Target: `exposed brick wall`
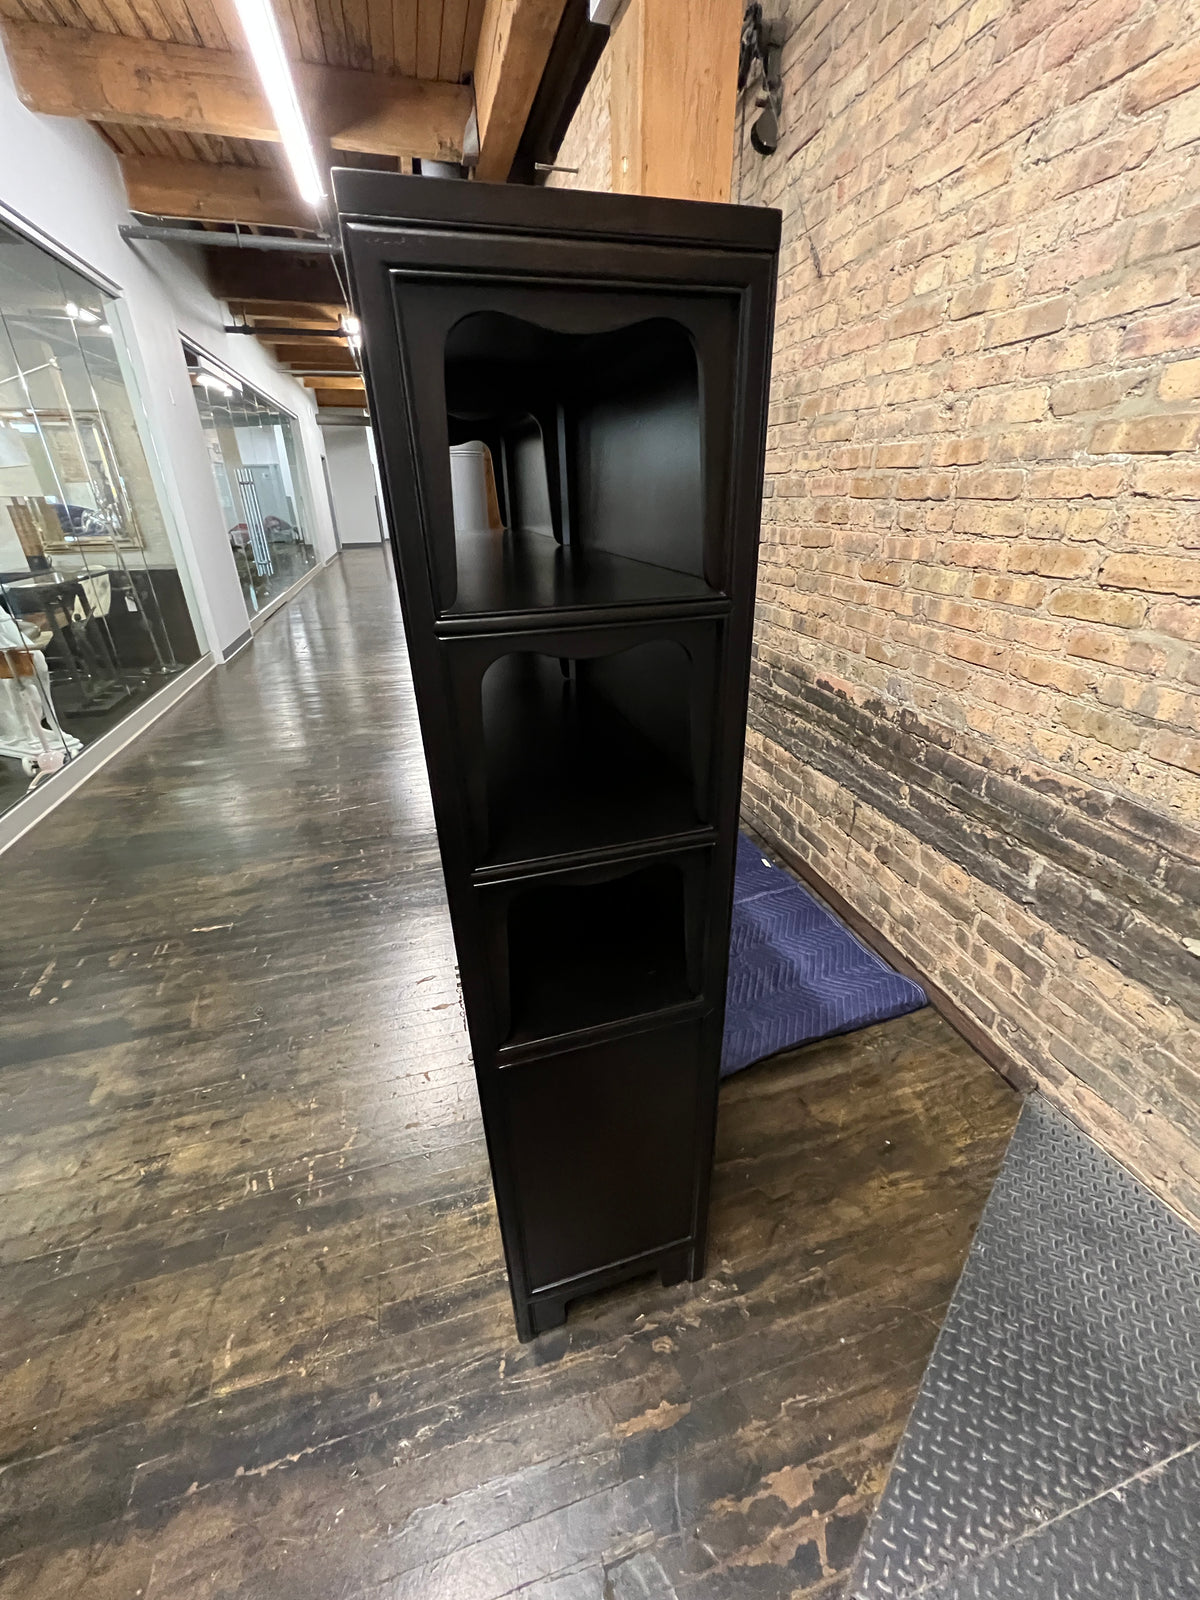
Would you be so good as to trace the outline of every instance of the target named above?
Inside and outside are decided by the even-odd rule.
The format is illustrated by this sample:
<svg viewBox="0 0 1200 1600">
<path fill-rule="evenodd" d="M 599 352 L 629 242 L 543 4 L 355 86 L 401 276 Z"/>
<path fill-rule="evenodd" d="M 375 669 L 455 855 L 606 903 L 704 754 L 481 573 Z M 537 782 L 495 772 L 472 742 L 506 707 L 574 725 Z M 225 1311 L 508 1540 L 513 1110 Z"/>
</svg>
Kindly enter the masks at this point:
<svg viewBox="0 0 1200 1600">
<path fill-rule="evenodd" d="M 611 57 L 606 49 L 584 93 L 560 151 L 555 159 L 556 165 L 578 169 L 577 174 L 553 173 L 547 177 L 547 185 L 605 191 L 612 188 L 611 125 L 609 110 Z"/>
<path fill-rule="evenodd" d="M 1200 454 L 1200 0 L 789 0 L 783 144 L 765 161 L 745 146 L 735 169 L 735 198 L 780 206 L 784 227 L 745 798 L 748 816 L 810 865 L 934 981 L 1022 1067 L 1191 1216 L 1200 1218 Z"/>
</svg>

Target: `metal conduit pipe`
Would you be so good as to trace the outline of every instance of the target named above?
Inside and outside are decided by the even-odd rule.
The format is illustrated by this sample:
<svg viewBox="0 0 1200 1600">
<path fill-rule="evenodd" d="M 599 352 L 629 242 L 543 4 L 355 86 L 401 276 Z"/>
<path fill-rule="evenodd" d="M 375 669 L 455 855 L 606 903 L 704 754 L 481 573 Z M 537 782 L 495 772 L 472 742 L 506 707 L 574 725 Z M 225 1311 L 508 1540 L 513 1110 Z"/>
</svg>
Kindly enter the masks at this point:
<svg viewBox="0 0 1200 1600">
<path fill-rule="evenodd" d="M 126 241 L 143 240 L 184 244 L 206 248 L 217 247 L 268 250 L 314 255 L 341 255 L 341 246 L 327 239 L 309 240 L 241 233 L 220 233 L 164 224 L 119 224 L 119 233 Z"/>
</svg>

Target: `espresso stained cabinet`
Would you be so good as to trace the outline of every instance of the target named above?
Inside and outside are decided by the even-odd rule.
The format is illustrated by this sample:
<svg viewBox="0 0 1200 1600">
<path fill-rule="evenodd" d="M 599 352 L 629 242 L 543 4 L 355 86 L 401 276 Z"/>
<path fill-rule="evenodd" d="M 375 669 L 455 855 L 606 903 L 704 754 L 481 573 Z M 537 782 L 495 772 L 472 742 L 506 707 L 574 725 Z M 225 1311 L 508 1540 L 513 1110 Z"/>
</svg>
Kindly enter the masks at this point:
<svg viewBox="0 0 1200 1600">
<path fill-rule="evenodd" d="M 779 214 L 758 209 L 357 172 L 334 174 L 344 249 L 362 328 L 367 379 L 465 1001 L 518 1330 L 525 1339 L 562 1321 L 569 1300 L 648 1271 L 668 1283 L 703 1273 L 747 692 Z M 486 491 L 455 501 L 451 452 L 487 467 Z"/>
</svg>

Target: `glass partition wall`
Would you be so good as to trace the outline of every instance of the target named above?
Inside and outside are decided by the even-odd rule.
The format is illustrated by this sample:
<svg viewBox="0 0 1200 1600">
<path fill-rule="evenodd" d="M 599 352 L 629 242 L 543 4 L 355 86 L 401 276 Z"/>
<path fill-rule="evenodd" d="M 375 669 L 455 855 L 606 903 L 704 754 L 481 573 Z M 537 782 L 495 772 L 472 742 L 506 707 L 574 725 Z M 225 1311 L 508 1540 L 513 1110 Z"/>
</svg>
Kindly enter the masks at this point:
<svg viewBox="0 0 1200 1600">
<path fill-rule="evenodd" d="M 114 301 L 91 281 L 0 222 L 0 812 L 58 769 L 201 654 L 139 427 L 131 370 L 114 317 Z"/>
<path fill-rule="evenodd" d="M 249 611 L 252 616 L 293 585 L 315 562 L 306 490 L 297 441 L 295 419 L 200 354 L 184 346 L 231 545 Z"/>
</svg>

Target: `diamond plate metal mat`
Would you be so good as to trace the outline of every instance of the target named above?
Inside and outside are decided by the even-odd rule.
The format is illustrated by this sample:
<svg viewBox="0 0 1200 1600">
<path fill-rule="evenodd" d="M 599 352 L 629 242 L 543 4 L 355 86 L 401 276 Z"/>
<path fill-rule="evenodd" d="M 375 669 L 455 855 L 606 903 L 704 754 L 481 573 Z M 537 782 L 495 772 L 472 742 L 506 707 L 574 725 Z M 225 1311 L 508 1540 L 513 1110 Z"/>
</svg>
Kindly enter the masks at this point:
<svg viewBox="0 0 1200 1600">
<path fill-rule="evenodd" d="M 1200 1446 L 1113 1490 L 921 1592 L 922 1600 L 1124 1600 L 1193 1600 L 1200 1592 Z"/>
<path fill-rule="evenodd" d="M 849 1600 L 967 1600 L 1067 1600 L 1197 1600 L 1200 1591 L 1200 1335 L 1200 1237 L 1040 1096 L 1027 1101 L 987 1206 L 849 1588 Z"/>
</svg>

